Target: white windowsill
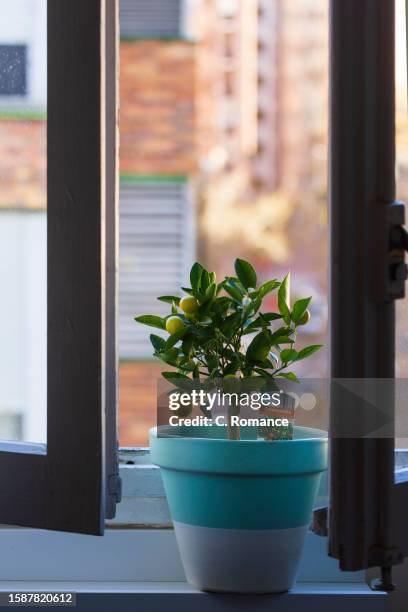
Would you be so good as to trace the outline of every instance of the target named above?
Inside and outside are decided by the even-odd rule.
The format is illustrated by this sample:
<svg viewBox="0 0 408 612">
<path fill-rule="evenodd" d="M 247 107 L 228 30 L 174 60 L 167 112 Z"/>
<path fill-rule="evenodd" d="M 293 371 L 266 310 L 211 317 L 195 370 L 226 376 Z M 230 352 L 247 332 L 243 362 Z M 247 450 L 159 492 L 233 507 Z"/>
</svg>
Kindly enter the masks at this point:
<svg viewBox="0 0 408 612">
<path fill-rule="evenodd" d="M 357 612 L 387 612 L 389 603 L 387 595 L 371 591 L 366 585 L 354 584 L 331 584 L 327 583 L 299 584 L 291 592 L 272 595 L 248 595 L 238 596 L 223 594 L 204 593 L 184 583 L 163 583 L 113 582 L 100 584 L 96 582 L 34 582 L 22 584 L 14 581 L 0 583 L 0 592 L 73 592 L 77 594 L 76 610 L 97 610 L 101 612 L 111 610 L 113 605 L 122 612 L 132 612 L 136 609 L 141 609 L 145 612 L 154 612 L 175 606 L 179 612 L 190 612 L 193 605 L 195 611 L 228 612 L 233 608 L 245 612 L 250 609 L 256 612 L 270 611 L 277 612 L 297 612 L 313 610 L 313 612 L 327 612 L 330 605 L 330 612 L 343 612 L 347 609 Z"/>
<path fill-rule="evenodd" d="M 186 607 L 191 606 L 191 596 L 207 607 L 208 597 L 215 598 L 219 596 L 200 593 L 185 583 L 185 578 L 170 517 L 159 470 L 150 464 L 148 450 L 122 451 L 120 472 L 123 480 L 123 501 L 118 507 L 117 519 L 108 522 L 104 537 L 88 536 L 5 526 L 0 528 L 0 591 L 24 591 L 71 590 L 91 596 L 114 594 L 125 597 L 123 610 L 131 610 L 137 598 L 154 595 L 181 597 Z M 372 592 L 364 582 L 364 572 L 340 572 L 337 561 L 327 556 L 327 539 L 308 533 L 297 584 L 294 590 L 286 594 L 253 598 L 259 602 L 259 611 L 273 597 L 274 611 L 285 610 L 299 610 L 299 598 L 306 603 L 304 609 L 323 610 L 328 608 L 317 606 L 317 598 L 327 606 L 329 597 L 331 612 L 335 612 L 338 601 L 343 606 L 353 603 L 353 610 L 387 610 L 387 594 Z M 157 601 L 154 597 L 143 601 L 143 610 L 149 611 L 150 602 Z M 98 610 L 102 610 L 103 600 L 98 601 Z M 152 610 L 158 609 L 152 604 Z"/>
<path fill-rule="evenodd" d="M 108 529 L 103 537 L 89 536 L 21 528 L 3 527 L 0 531 L 0 581 L 88 581 L 104 583 L 119 582 L 155 582 L 180 583 L 186 581 L 178 550 L 175 535 L 173 529 Z M 309 533 L 307 538 L 298 576 L 298 583 L 309 583 L 364 584 L 364 572 L 340 572 L 337 561 L 327 556 L 327 540 Z"/>
</svg>

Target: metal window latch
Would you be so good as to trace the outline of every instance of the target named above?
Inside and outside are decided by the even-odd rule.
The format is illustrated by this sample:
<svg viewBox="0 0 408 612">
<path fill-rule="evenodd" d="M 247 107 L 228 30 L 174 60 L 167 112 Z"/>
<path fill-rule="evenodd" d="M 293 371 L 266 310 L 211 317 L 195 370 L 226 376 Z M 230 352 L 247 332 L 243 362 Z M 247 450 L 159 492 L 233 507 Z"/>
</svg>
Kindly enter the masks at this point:
<svg viewBox="0 0 408 612">
<path fill-rule="evenodd" d="M 404 229 L 405 219 L 405 206 L 403 202 L 395 201 L 389 205 L 388 209 L 389 231 L 388 266 L 387 293 L 389 299 L 401 299 L 405 297 L 405 283 L 408 278 L 408 267 L 405 261 L 405 252 L 408 251 L 408 232 Z"/>
</svg>

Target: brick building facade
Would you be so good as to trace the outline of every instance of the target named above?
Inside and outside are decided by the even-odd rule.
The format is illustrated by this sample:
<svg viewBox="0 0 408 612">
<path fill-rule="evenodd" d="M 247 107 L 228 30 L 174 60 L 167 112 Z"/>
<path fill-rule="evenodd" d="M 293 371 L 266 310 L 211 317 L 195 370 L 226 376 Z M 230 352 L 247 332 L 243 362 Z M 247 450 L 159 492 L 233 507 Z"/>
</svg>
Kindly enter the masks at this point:
<svg viewBox="0 0 408 612">
<path fill-rule="evenodd" d="M 123 41 L 120 48 L 120 173 L 127 175 L 192 175 L 196 170 L 194 111 L 195 97 L 195 81 L 194 74 L 195 48 L 193 44 L 182 40 L 138 40 L 133 42 Z"/>
<path fill-rule="evenodd" d="M 14 117 L 6 114 L 2 116 L 0 110 L 0 175 L 1 179 L 0 200 L 0 208 L 27 209 L 44 209 L 46 201 L 46 123 L 42 118 L 32 120 L 20 118 L 17 113 Z"/>
</svg>

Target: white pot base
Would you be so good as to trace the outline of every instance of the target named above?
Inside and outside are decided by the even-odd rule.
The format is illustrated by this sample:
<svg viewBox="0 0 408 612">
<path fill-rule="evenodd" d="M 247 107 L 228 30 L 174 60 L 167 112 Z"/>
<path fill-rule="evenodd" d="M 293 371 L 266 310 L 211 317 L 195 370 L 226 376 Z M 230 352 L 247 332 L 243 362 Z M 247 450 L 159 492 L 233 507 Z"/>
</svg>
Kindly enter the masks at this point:
<svg viewBox="0 0 408 612">
<path fill-rule="evenodd" d="M 252 593 L 275 593 L 287 591 L 292 587 L 296 579 L 300 559 L 307 530 L 307 526 L 285 529 L 250 530 L 246 529 L 227 529 L 204 527 L 175 522 L 174 526 L 187 581 L 201 590 L 219 592 Z"/>
</svg>

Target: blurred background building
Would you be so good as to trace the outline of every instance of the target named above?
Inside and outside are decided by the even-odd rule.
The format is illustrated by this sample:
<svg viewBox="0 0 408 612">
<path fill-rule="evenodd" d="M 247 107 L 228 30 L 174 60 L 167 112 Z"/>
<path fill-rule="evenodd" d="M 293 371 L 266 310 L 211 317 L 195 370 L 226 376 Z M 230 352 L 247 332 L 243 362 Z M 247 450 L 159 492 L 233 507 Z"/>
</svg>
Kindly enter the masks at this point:
<svg viewBox="0 0 408 612">
<path fill-rule="evenodd" d="M 236 256 L 250 257 L 265 278 L 284 275 L 290 267 L 294 273 L 293 293 L 315 295 L 310 332 L 316 340 L 326 339 L 327 307 L 326 292 L 327 254 L 326 172 L 328 55 L 327 2 L 286 2 L 282 0 L 197 0 L 169 3 L 165 16 L 168 25 L 173 14 L 172 28 L 166 30 L 161 21 L 148 18 L 145 3 L 132 0 L 122 0 L 122 27 L 121 114 L 129 108 L 135 121 L 130 129 L 121 116 L 121 173 L 130 163 L 135 183 L 137 173 L 171 175 L 173 181 L 185 181 L 189 195 L 186 233 L 189 238 L 182 248 L 182 275 L 188 270 L 195 256 L 220 277 L 229 272 Z M 166 265 L 156 269 L 141 252 L 137 234 L 128 237 L 130 227 L 122 209 L 121 216 L 122 256 L 128 239 L 135 255 L 121 262 L 121 304 L 122 354 L 120 394 L 122 444 L 147 443 L 146 428 L 155 423 L 156 383 L 162 367 L 147 360 L 152 350 L 142 342 L 149 336 L 143 326 L 136 330 L 131 318 L 134 313 L 160 312 L 161 305 L 153 299 L 163 276 L 162 295 L 178 288 Z M 155 56 L 174 57 L 176 51 L 188 58 L 190 74 L 186 80 L 182 67 L 175 63 L 166 70 L 152 61 Z M 134 105 L 139 93 L 152 103 L 140 118 Z M 132 32 L 127 21 L 131 6 L 133 18 L 138 13 L 145 28 Z M 315 376 L 326 375 L 326 355 L 315 359 Z M 163 106 L 163 100 L 170 96 L 176 86 L 178 98 L 173 99 L 172 114 Z M 186 150 L 182 142 L 190 137 L 192 146 L 185 161 L 178 156 Z M 154 16 L 164 2 L 149 2 L 149 15 Z M 163 222 L 155 218 L 149 232 L 157 233 Z M 158 283 L 146 284 L 145 279 L 154 270 Z M 142 354 L 134 350 L 136 340 L 147 352 Z M 171 192 L 169 183 L 160 182 L 168 197 Z M 152 249 L 167 248 L 150 239 Z M 155 129 L 161 129 L 158 140 L 152 139 Z M 131 66 L 123 61 L 131 55 L 134 59 Z M 188 95 L 191 103 L 187 112 L 185 106 Z M 125 292 L 128 282 L 134 290 Z M 163 151 L 172 151 L 168 158 Z"/>
<path fill-rule="evenodd" d="M 12 3 L 0 0 L 0 137 L 0 437 L 7 439 L 44 440 L 46 427 L 46 163 L 46 1 L 18 0 Z"/>
<path fill-rule="evenodd" d="M 120 0 L 120 275 L 118 324 L 120 359 L 120 441 L 123 445 L 147 445 L 147 428 L 155 423 L 156 385 L 162 366 L 152 360 L 147 330 L 132 321 L 137 313 L 167 314 L 166 306 L 155 300 L 156 295 L 174 293 L 185 283 L 191 263 L 197 258 L 221 277 L 231 271 L 236 256 L 250 258 L 264 279 L 283 276 L 290 268 L 293 275 L 292 295 L 313 295 L 312 317 L 304 342 L 325 342 L 326 348 L 307 364 L 307 371 L 299 374 L 320 378 L 328 374 L 327 297 L 328 240 L 327 217 L 328 27 L 328 0 Z M 46 365 L 46 0 L 13 0 L 12 9 L 7 1 L 7 14 L 13 11 L 10 23 L 0 22 L 0 277 L 2 289 L 0 304 L 0 435 L 4 438 L 45 441 Z M 408 184 L 408 133 L 405 80 L 398 79 L 398 175 L 402 198 Z M 401 308 L 400 363 L 408 349 L 403 323 L 408 317 Z M 401 36 L 404 21 L 400 15 L 398 59 L 404 55 Z M 275 307 L 273 296 L 268 306 Z"/>
</svg>

